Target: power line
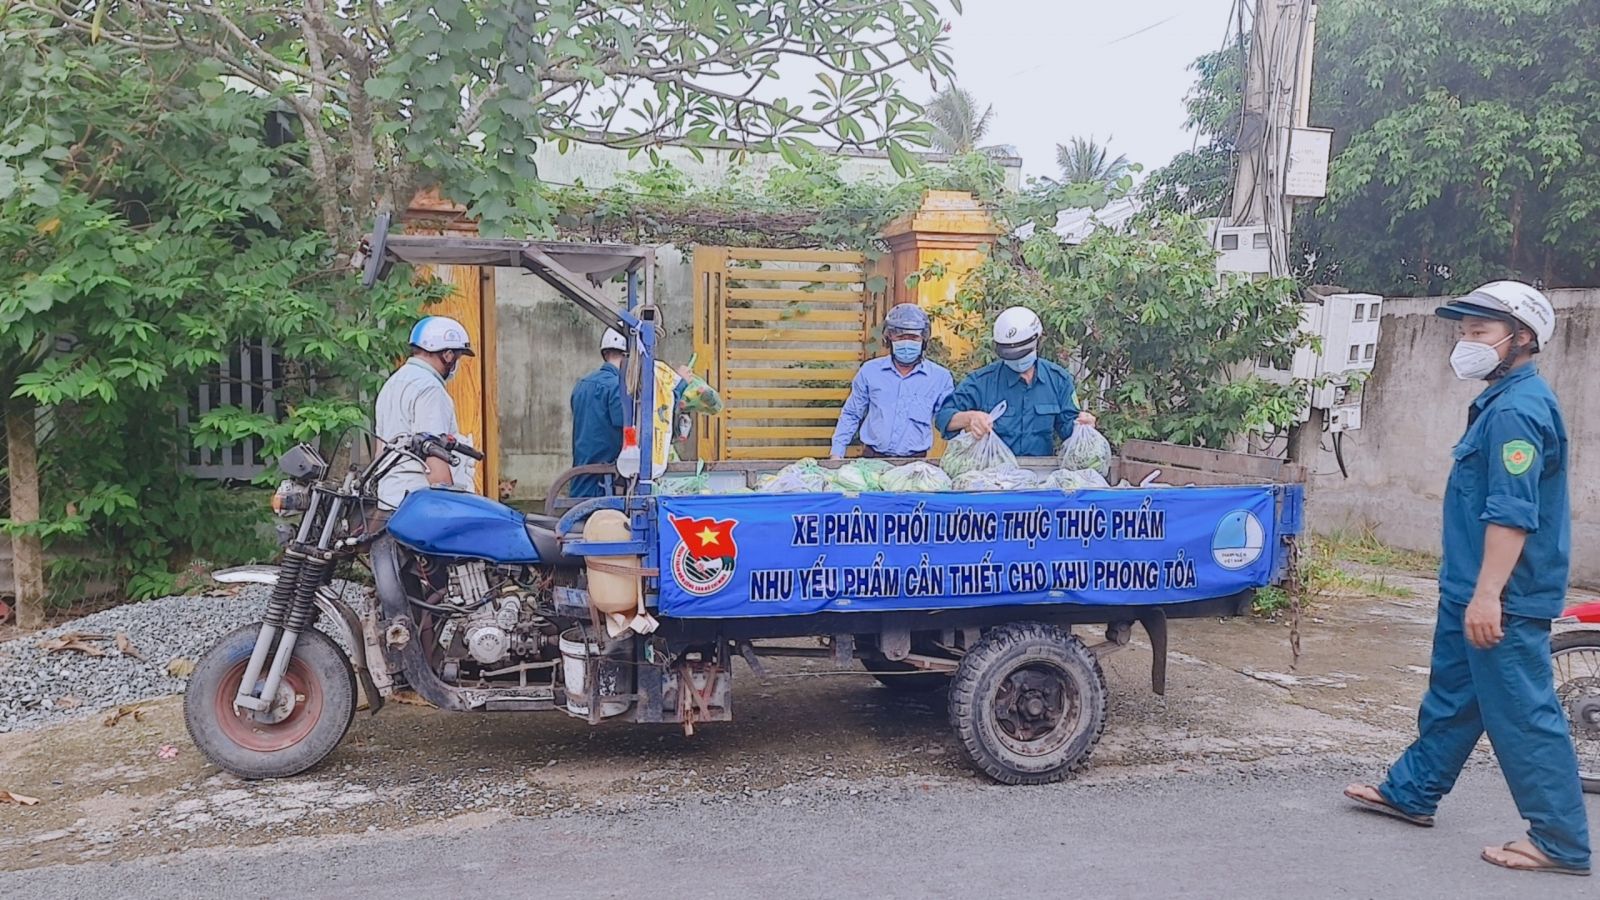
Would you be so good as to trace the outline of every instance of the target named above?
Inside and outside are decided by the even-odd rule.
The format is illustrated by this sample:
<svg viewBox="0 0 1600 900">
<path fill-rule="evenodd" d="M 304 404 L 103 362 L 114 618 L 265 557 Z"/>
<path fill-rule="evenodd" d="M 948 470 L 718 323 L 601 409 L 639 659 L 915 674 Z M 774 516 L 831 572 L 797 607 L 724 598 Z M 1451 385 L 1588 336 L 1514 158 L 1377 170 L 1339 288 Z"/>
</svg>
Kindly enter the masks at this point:
<svg viewBox="0 0 1600 900">
<path fill-rule="evenodd" d="M 1179 17 L 1183 13 L 1176 13 L 1159 21 L 1119 37 L 1102 45 L 1106 47 L 1112 46 L 1157 28 Z"/>
</svg>

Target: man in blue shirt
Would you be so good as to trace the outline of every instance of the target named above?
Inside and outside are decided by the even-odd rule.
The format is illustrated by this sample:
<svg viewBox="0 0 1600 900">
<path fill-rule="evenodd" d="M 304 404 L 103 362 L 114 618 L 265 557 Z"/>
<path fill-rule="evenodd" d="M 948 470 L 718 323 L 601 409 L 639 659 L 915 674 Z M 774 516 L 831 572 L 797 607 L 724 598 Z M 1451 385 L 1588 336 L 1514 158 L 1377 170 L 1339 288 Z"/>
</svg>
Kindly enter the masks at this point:
<svg viewBox="0 0 1600 900">
<path fill-rule="evenodd" d="M 613 329 L 607 329 L 601 341 L 602 366 L 576 383 L 571 394 L 573 467 L 614 462 L 621 452 L 624 420 L 620 371 L 627 352 L 626 338 Z M 571 497 L 599 497 L 603 492 L 603 478 L 593 475 L 582 475 L 573 479 L 570 489 Z"/>
<path fill-rule="evenodd" d="M 1519 813 L 1531 824 L 1526 838 L 1483 849 L 1483 860 L 1508 869 L 1589 875 L 1590 845 L 1577 761 L 1562 703 L 1554 691 L 1551 661 L 1550 621 L 1561 614 L 1566 594 L 1570 553 L 1570 516 L 1567 481 L 1568 441 L 1559 405 L 1531 359 L 1552 338 L 1556 317 L 1547 299 L 1528 284 L 1494 282 L 1438 309 L 1437 315 L 1459 321 L 1460 338 L 1449 360 L 1459 378 L 1489 382 L 1468 410 L 1467 430 L 1455 447 L 1444 499 L 1440 597 L 1428 689 L 1418 714 L 1419 736 L 1393 766 L 1381 786 L 1351 784 L 1344 794 L 1362 805 L 1417 825 L 1432 826 L 1438 803 L 1450 790 L 1482 734 L 1487 733 Z"/>
<path fill-rule="evenodd" d="M 924 358 L 930 326 L 926 313 L 914 303 L 902 303 L 891 308 L 884 321 L 883 342 L 891 353 L 865 362 L 855 376 L 831 441 L 831 458 L 843 459 L 847 445 L 859 430 L 866 457 L 924 457 L 932 447 L 934 413 L 954 389 L 950 371 Z"/>
<path fill-rule="evenodd" d="M 998 360 L 971 373 L 941 406 L 934 421 L 947 439 L 967 430 L 980 437 L 995 431 L 1016 456 L 1051 456 L 1055 451 L 1054 437 L 1069 438 L 1076 423 L 1093 424 L 1094 418 L 1076 408 L 1074 379 L 1063 367 L 1037 357 L 1043 330 L 1039 316 L 1024 307 L 1010 307 L 997 316 L 993 332 L 994 347 Z M 1007 407 L 997 420 L 988 414 L 1003 401 Z"/>
</svg>

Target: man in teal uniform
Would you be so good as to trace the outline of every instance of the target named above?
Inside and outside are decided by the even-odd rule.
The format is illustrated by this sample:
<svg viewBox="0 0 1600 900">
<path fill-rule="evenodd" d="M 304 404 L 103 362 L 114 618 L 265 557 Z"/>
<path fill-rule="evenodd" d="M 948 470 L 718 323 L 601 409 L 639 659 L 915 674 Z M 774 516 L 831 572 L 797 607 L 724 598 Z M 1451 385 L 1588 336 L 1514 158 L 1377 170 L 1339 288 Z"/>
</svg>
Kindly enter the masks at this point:
<svg viewBox="0 0 1600 900">
<path fill-rule="evenodd" d="M 1057 435 L 1063 440 L 1070 436 L 1076 423 L 1093 424 L 1093 418 L 1076 407 L 1074 378 L 1063 368 L 1038 356 L 1043 328 L 1038 315 L 1023 307 L 1009 307 L 996 318 L 993 333 L 994 347 L 998 360 L 969 374 L 940 407 L 934 422 L 948 440 L 964 430 L 980 437 L 994 431 L 1017 456 L 1053 456 Z M 998 419 L 992 419 L 989 413 L 1003 401 L 1006 409 Z"/>
<path fill-rule="evenodd" d="M 1553 689 L 1550 625 L 1564 607 L 1570 554 L 1566 432 L 1556 399 L 1531 359 L 1549 342 L 1555 327 L 1554 309 L 1540 292 L 1524 283 L 1493 282 L 1436 310 L 1438 315 L 1459 321 L 1460 338 L 1449 360 L 1459 378 L 1489 382 L 1469 408 L 1467 431 L 1455 447 L 1445 495 L 1439 604 L 1428 690 L 1419 710 L 1419 737 L 1390 769 L 1381 786 L 1352 784 L 1344 794 L 1366 807 L 1421 826 L 1432 826 L 1439 801 L 1449 792 L 1482 734 L 1487 733 L 1520 814 L 1531 824 L 1526 838 L 1482 850 L 1483 860 L 1508 869 L 1588 875 L 1591 851 L 1577 762 L 1564 711 Z"/>
</svg>

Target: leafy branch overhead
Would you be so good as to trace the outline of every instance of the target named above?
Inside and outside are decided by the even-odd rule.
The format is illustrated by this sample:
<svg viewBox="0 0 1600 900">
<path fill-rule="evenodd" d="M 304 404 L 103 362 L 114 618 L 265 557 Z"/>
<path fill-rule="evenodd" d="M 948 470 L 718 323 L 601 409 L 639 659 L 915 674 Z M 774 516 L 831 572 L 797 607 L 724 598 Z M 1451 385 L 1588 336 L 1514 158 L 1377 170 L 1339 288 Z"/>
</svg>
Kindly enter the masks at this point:
<svg viewBox="0 0 1600 900">
<path fill-rule="evenodd" d="M 902 173 L 914 165 L 907 147 L 928 144 L 919 108 L 902 94 L 897 77 L 916 73 L 936 82 L 951 72 L 944 18 L 931 0 L 862 0 L 824 4 L 809 0 L 681 0 L 628 4 L 587 0 L 407 0 L 354 4 L 315 0 L 287 5 L 248 0 L 221 3 L 133 0 L 108 5 L 56 0 L 24 0 L 13 6 L 42 13 L 58 28 L 118 46 L 203 56 L 222 74 L 279 99 L 292 114 L 306 153 L 293 163 L 306 169 L 315 187 L 323 229 L 347 246 L 379 206 L 401 207 L 421 188 L 438 185 L 448 197 L 464 202 L 489 231 L 541 225 L 546 210 L 510 202 L 539 178 L 533 154 L 543 144 L 594 143 L 642 151 L 667 140 L 699 147 L 728 144 L 792 153 L 801 141 L 845 147 L 881 146 Z M 782 94 L 777 77 L 797 65 L 809 69 L 810 85 L 798 93 Z"/>
</svg>

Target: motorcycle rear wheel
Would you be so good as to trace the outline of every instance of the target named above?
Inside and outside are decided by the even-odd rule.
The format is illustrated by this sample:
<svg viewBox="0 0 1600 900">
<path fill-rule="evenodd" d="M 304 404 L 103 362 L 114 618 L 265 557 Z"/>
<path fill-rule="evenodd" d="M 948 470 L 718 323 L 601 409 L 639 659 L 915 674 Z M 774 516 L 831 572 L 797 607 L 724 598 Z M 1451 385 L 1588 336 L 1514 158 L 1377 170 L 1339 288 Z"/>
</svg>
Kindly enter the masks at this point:
<svg viewBox="0 0 1600 900">
<path fill-rule="evenodd" d="M 1552 636 L 1553 666 L 1557 694 L 1567 716 L 1579 762 L 1580 775 L 1584 791 L 1600 794 L 1600 631 L 1575 630 Z"/>
<path fill-rule="evenodd" d="M 356 704 L 356 680 L 352 666 L 341 649 L 330 637 L 314 629 L 301 633 L 278 694 L 280 702 L 266 717 L 233 705 L 261 625 L 253 622 L 228 634 L 198 661 L 185 694 L 185 719 L 190 736 L 204 755 L 221 768 L 244 779 L 282 778 L 296 775 L 320 763 L 339 744 L 352 722 Z"/>
</svg>

